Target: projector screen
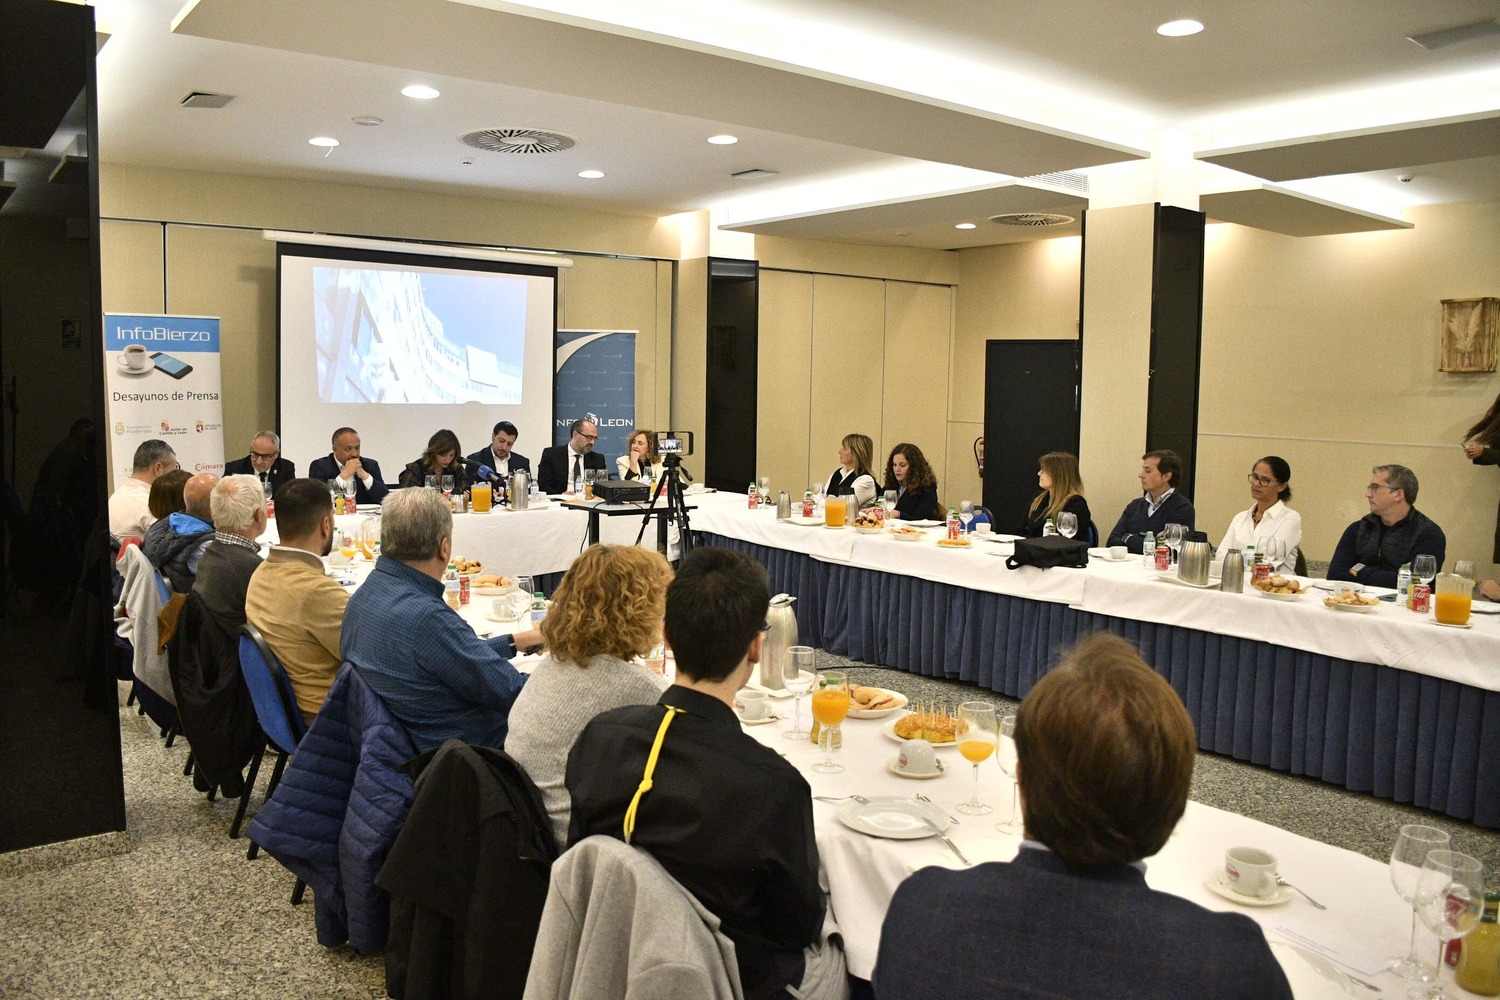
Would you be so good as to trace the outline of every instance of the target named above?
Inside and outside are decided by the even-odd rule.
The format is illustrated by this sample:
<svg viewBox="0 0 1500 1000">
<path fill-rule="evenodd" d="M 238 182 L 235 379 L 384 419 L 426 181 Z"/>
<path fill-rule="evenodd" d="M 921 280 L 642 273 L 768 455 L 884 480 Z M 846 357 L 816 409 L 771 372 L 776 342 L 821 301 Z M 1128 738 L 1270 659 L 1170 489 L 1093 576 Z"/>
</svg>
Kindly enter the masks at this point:
<svg viewBox="0 0 1500 1000">
<path fill-rule="evenodd" d="M 395 487 L 402 468 L 422 455 L 430 436 L 441 427 L 455 431 L 466 455 L 487 446 L 494 423 L 509 419 L 521 432 L 514 450 L 535 460 L 551 440 L 556 297 L 556 268 L 497 261 L 278 243 L 278 420 L 283 452 L 304 476 L 312 460 L 330 453 L 332 431 L 346 425 L 360 433 L 363 455 L 378 462 L 385 481 Z M 229 442 L 231 456 L 247 444 Z"/>
</svg>

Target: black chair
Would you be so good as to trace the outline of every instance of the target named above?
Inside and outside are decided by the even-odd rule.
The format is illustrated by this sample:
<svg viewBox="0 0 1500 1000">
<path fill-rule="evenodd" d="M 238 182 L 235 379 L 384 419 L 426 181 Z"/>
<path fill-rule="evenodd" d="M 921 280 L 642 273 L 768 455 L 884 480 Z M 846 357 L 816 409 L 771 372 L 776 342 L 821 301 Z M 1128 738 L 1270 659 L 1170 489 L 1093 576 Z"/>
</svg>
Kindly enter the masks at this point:
<svg viewBox="0 0 1500 1000">
<path fill-rule="evenodd" d="M 252 792 L 266 749 L 274 747 L 277 757 L 266 793 L 267 800 L 271 797 L 284 771 L 287 760 L 306 733 L 306 727 L 283 667 L 256 627 L 248 622 L 242 627 L 239 643 L 240 667 L 253 702 L 260 727 L 266 738 L 252 760 L 239 806 L 230 831 L 230 838 L 238 838 Z M 258 856 L 258 845 L 252 843 L 246 855 L 250 860 Z M 300 880 L 292 902 L 299 902 L 303 885 Z"/>
</svg>

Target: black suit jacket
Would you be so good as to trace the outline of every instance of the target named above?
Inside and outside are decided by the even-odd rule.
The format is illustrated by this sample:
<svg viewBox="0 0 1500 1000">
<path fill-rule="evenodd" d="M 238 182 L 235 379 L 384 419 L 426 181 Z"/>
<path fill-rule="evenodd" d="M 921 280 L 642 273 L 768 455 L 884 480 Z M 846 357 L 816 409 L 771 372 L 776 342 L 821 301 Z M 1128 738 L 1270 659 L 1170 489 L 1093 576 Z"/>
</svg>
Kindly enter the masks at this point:
<svg viewBox="0 0 1500 1000">
<path fill-rule="evenodd" d="M 378 503 L 388 494 L 389 488 L 383 479 L 378 464 L 369 457 L 361 456 L 360 460 L 363 468 L 373 479 L 368 488 L 360 477 L 355 478 L 357 504 Z M 309 477 L 325 482 L 338 477 L 342 466 L 331 454 L 313 461 L 308 470 Z"/>
<path fill-rule="evenodd" d="M 900 884 L 885 918 L 874 977 L 875 995 L 913 1000 L 938 1000 L 951 996 L 953 983 L 963 983 L 967 994 L 999 1000 L 1036 996 L 1079 997 L 1107 995 L 1118 1000 L 1291 1000 L 1291 990 L 1258 925 L 1241 913 L 1213 913 L 1190 901 L 1148 888 L 1143 873 L 1128 864 L 1090 872 L 1072 872 L 1050 851 L 1024 847 L 1011 863 L 987 863 L 961 872 L 934 866 L 919 870 Z"/>
<path fill-rule="evenodd" d="M 541 454 L 537 479 L 540 489 L 543 493 L 556 495 L 567 492 L 571 471 L 567 444 L 547 447 Z M 605 455 L 595 451 L 584 455 L 584 469 L 604 470 L 606 466 Z"/>
<path fill-rule="evenodd" d="M 273 492 L 292 479 L 296 478 L 294 463 L 279 456 L 272 465 L 268 475 Z M 228 463 L 224 466 L 224 475 L 259 475 L 253 467 L 251 458 L 248 456 Z"/>
<path fill-rule="evenodd" d="M 509 472 L 525 471 L 529 474 L 531 470 L 530 460 L 525 456 L 512 451 L 509 457 Z M 490 449 L 486 448 L 466 456 L 467 460 L 484 465 L 492 469 L 496 468 L 494 456 Z"/>
</svg>

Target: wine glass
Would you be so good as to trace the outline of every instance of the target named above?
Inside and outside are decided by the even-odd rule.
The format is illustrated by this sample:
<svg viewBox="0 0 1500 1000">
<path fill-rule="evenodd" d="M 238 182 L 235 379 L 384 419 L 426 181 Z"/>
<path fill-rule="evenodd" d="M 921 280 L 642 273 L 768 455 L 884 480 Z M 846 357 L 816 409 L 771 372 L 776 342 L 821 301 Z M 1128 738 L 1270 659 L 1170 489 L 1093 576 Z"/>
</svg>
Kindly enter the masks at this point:
<svg viewBox="0 0 1500 1000">
<path fill-rule="evenodd" d="M 348 531 L 340 531 L 339 536 L 339 552 L 347 561 L 352 561 L 357 552 L 357 546 L 352 534 Z"/>
<path fill-rule="evenodd" d="M 896 506 L 898 498 L 898 492 L 895 490 L 884 490 L 882 498 L 882 502 L 886 518 L 889 519 Z"/>
<path fill-rule="evenodd" d="M 959 707 L 956 742 L 960 752 L 973 766 L 973 794 L 970 800 L 956 805 L 956 810 L 967 815 L 985 815 L 992 812 L 992 807 L 979 799 L 978 791 L 980 763 L 994 753 L 999 739 L 994 703 L 983 701 L 963 702 Z"/>
<path fill-rule="evenodd" d="M 759 477 L 759 496 L 761 505 L 765 506 L 769 505 L 770 497 L 771 493 L 770 486 L 771 481 L 769 475 L 763 475 Z"/>
<path fill-rule="evenodd" d="M 1017 771 L 1017 755 L 1015 741 L 1015 716 L 1010 716 L 998 721 L 998 734 L 999 738 L 996 755 L 1002 772 L 1012 779 L 1012 806 L 1010 818 L 1003 823 L 996 824 L 996 829 L 1004 833 L 1015 833 L 1023 828 L 1018 803 L 1018 784 L 1015 780 Z"/>
<path fill-rule="evenodd" d="M 658 642 L 646 652 L 644 659 L 646 667 L 659 675 L 665 675 L 665 646 L 663 642 Z"/>
<path fill-rule="evenodd" d="M 594 499 L 594 487 L 597 477 L 597 470 L 587 469 L 582 471 L 583 496 L 585 500 L 590 500 Z"/>
<path fill-rule="evenodd" d="M 800 715 L 800 708 L 802 697 L 811 691 L 816 679 L 813 646 L 788 646 L 789 663 L 784 673 L 784 687 L 794 695 L 794 724 L 791 730 L 781 733 L 784 739 L 807 739 L 809 732 L 801 728 Z"/>
<path fill-rule="evenodd" d="M 1471 581 L 1476 580 L 1475 571 L 1475 562 L 1470 560 L 1459 560 L 1455 562 L 1453 571 L 1455 575 L 1462 577 Z"/>
<path fill-rule="evenodd" d="M 1414 557 L 1412 565 L 1413 578 L 1419 580 L 1430 587 L 1437 571 L 1437 561 L 1435 556 L 1431 554 L 1419 554 Z"/>
<path fill-rule="evenodd" d="M 1416 904 L 1419 876 L 1427 855 L 1435 850 L 1446 849 L 1450 843 L 1450 835 L 1439 828 L 1418 824 L 1408 824 L 1401 827 L 1390 857 L 1391 880 L 1399 897 L 1413 907 L 1411 938 L 1407 956 L 1389 958 L 1388 964 L 1399 975 L 1409 980 L 1427 982 L 1435 978 L 1435 971 L 1424 964 L 1417 955 L 1416 946 L 1417 919 Z"/>
<path fill-rule="evenodd" d="M 445 474 L 441 476 L 441 492 L 445 499 L 450 498 L 453 492 L 455 484 L 455 477 L 450 474 Z"/>
<path fill-rule="evenodd" d="M 959 505 L 959 517 L 963 524 L 963 532 L 967 534 L 974 516 L 972 500 L 962 500 Z"/>
<path fill-rule="evenodd" d="M 1425 990 L 1416 987 L 1408 991 L 1410 1000 L 1450 1000 L 1441 983 L 1443 953 L 1449 941 L 1470 934 L 1479 924 L 1484 905 L 1483 864 L 1470 856 L 1449 850 L 1434 850 L 1428 854 L 1418 875 L 1415 906 L 1422 923 L 1438 937 L 1438 960 L 1432 986 Z"/>
<path fill-rule="evenodd" d="M 1172 563 L 1176 564 L 1178 560 L 1178 554 L 1186 533 L 1186 526 L 1178 523 L 1169 523 L 1164 528 L 1164 535 L 1172 557 Z"/>
<path fill-rule="evenodd" d="M 1283 540 L 1275 538 L 1266 538 L 1258 542 L 1257 551 L 1264 556 L 1265 562 L 1270 564 L 1272 574 L 1280 572 L 1280 564 L 1284 561 L 1286 554 L 1286 546 Z"/>
<path fill-rule="evenodd" d="M 817 688 L 812 697 L 812 713 L 821 726 L 820 745 L 824 752 L 824 759 L 810 769 L 820 773 L 831 774 L 844 772 L 845 767 L 832 761 L 833 733 L 845 718 L 850 708 L 850 697 L 845 673 L 840 671 L 825 671 L 818 677 Z"/>
<path fill-rule="evenodd" d="M 436 490 L 438 487 L 438 481 L 436 475 L 424 475 L 424 487 L 429 490 Z"/>
<path fill-rule="evenodd" d="M 1065 537 L 1070 539 L 1074 538 L 1077 532 L 1078 528 L 1077 516 L 1071 512 L 1064 511 L 1059 513 L 1057 527 L 1060 534 Z"/>
<path fill-rule="evenodd" d="M 815 483 L 812 487 L 813 496 L 815 508 L 814 515 L 817 518 L 822 519 L 824 510 L 824 505 L 826 497 L 824 484 L 820 483 Z"/>
</svg>

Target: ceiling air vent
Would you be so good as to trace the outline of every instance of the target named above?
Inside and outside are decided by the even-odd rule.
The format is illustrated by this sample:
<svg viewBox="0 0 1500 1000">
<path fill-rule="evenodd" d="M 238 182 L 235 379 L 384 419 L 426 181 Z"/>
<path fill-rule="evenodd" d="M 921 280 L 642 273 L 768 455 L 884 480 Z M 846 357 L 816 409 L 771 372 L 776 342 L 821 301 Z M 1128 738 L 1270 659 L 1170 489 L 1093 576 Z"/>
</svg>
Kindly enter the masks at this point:
<svg viewBox="0 0 1500 1000">
<path fill-rule="evenodd" d="M 191 108 L 217 109 L 222 108 L 235 99 L 235 95 L 219 94 L 193 91 L 185 95 L 179 102 L 182 107 Z"/>
<path fill-rule="evenodd" d="M 521 128 L 499 128 L 474 131 L 460 137 L 463 143 L 474 148 L 492 152 L 524 154 L 553 153 L 572 149 L 577 143 L 576 137 L 550 130 Z"/>
<path fill-rule="evenodd" d="M 1042 213 L 1008 213 L 991 217 L 989 221 L 999 225 L 1034 228 L 1060 226 L 1069 224 L 1075 221 L 1074 217 L 1060 214 Z"/>
</svg>

